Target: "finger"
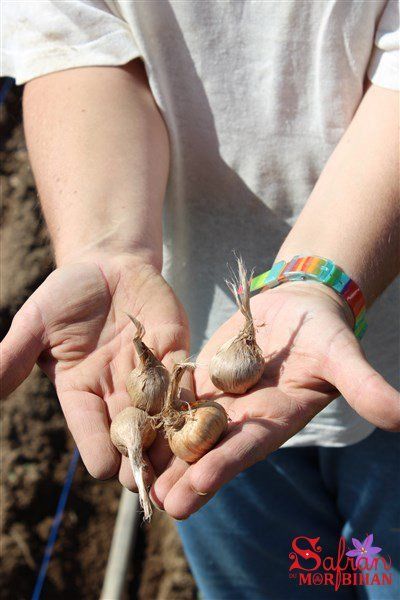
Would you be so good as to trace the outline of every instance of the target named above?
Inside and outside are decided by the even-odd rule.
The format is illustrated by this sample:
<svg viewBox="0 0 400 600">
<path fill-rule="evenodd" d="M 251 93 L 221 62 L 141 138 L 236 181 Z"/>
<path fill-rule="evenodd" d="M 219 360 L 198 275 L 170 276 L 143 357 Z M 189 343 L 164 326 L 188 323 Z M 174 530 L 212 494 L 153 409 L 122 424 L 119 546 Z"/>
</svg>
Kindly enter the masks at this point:
<svg viewBox="0 0 400 600">
<path fill-rule="evenodd" d="M 164 509 L 164 501 L 168 494 L 174 486 L 185 473 L 189 469 L 189 465 L 187 463 L 171 454 L 171 457 L 168 465 L 164 472 L 158 478 L 153 485 L 150 494 L 152 500 L 159 508 Z"/>
<path fill-rule="evenodd" d="M 174 325 L 168 324 L 160 324 L 159 326 L 148 331 L 148 339 L 144 340 L 149 346 L 157 357 L 159 357 L 168 369 L 172 368 L 174 362 L 179 362 L 186 359 L 189 353 L 189 334 L 186 326 L 175 324 Z M 170 359 L 174 359 L 174 354 L 176 360 L 172 363 Z"/>
<path fill-rule="evenodd" d="M 336 344 L 329 357 L 328 366 L 329 370 L 328 379 L 339 391 L 353 408 L 363 417 L 378 427 L 387 430 L 400 431 L 400 394 L 368 363 L 361 347 L 351 332 Z"/>
<path fill-rule="evenodd" d="M 114 391 L 107 399 L 107 408 L 111 421 L 121 412 L 127 407 L 132 406 L 131 401 L 129 395 L 126 390 L 121 386 L 121 391 Z"/>
<path fill-rule="evenodd" d="M 111 442 L 109 431 L 109 419 L 105 402 L 98 396 L 89 392 L 73 390 L 59 392 L 60 402 L 69 428 L 75 440 L 86 468 L 95 479 L 107 479 L 117 474 L 120 466 L 120 454 Z"/>
<path fill-rule="evenodd" d="M 180 349 L 175 351 L 171 351 L 166 354 L 162 362 L 171 373 L 173 368 L 176 364 L 186 361 L 188 358 L 188 351 Z M 191 370 L 187 370 L 183 375 L 180 383 L 180 387 L 184 390 L 189 390 L 189 392 L 193 392 L 194 388 L 193 379 L 193 373 Z M 182 396 L 182 400 L 192 401 L 195 399 L 189 394 L 189 398 Z"/>
<path fill-rule="evenodd" d="M 148 451 L 148 456 L 154 469 L 156 476 L 159 476 L 167 467 L 170 462 L 173 455 L 171 451 L 167 440 L 163 432 L 158 432 L 156 439 Z"/>
<path fill-rule="evenodd" d="M 126 488 L 133 492 L 138 493 L 138 488 L 135 479 L 133 475 L 132 469 L 128 458 L 122 455 L 122 458 L 119 473 L 119 480 L 122 485 Z M 154 470 L 148 458 L 145 453 L 143 456 L 144 469 L 143 467 L 143 477 L 144 483 L 147 489 L 149 489 L 153 482 L 155 478 Z"/>
<path fill-rule="evenodd" d="M 45 330 L 39 310 L 33 301 L 28 301 L 15 316 L 13 320 L 9 331 L 0 345 L 1 352 L 0 369 L 0 384 L 1 388 L 0 397 L 5 397 L 20 385 L 30 373 L 39 357 L 45 348 Z"/>
<path fill-rule="evenodd" d="M 189 467 L 179 479 L 171 488 L 164 499 L 163 506 L 167 513 L 175 519 L 185 519 L 198 510 L 227 482 L 239 473 L 265 457 L 281 443 L 277 441 L 273 428 L 266 420 L 259 419 L 245 422 L 235 426 L 224 440 L 195 464 Z M 155 484 L 160 485 L 161 477 Z M 165 477 L 168 471 L 161 476 Z M 161 482 L 164 488 L 165 483 Z"/>
</svg>

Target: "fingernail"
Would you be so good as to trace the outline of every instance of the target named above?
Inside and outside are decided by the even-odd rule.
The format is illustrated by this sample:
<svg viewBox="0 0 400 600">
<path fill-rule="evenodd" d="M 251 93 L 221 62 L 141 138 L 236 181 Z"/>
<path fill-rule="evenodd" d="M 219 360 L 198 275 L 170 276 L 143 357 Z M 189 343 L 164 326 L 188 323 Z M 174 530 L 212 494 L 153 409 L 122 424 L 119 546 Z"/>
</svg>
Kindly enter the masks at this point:
<svg viewBox="0 0 400 600">
<path fill-rule="evenodd" d="M 153 498 L 150 490 L 149 495 L 149 497 L 152 504 L 158 511 L 163 512 L 167 512 L 159 506 Z"/>
<path fill-rule="evenodd" d="M 165 510 L 160 507 L 154 500 L 150 494 L 149 493 L 149 497 L 152 504 L 157 510 L 161 512 L 165 512 Z"/>
<path fill-rule="evenodd" d="M 201 492 L 197 490 L 192 486 L 191 487 L 192 491 L 196 494 L 200 496 L 205 496 L 209 493 L 207 492 Z"/>
</svg>

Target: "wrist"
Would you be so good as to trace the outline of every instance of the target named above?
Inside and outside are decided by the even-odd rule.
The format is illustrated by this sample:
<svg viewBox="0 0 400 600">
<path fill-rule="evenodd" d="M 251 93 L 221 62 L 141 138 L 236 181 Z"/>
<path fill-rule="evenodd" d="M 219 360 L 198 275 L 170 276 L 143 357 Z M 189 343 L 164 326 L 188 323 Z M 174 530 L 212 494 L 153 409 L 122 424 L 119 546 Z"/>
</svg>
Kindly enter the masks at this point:
<svg viewBox="0 0 400 600">
<path fill-rule="evenodd" d="M 86 262 L 121 261 L 134 262 L 140 264 L 147 264 L 153 267 L 157 271 L 161 272 L 162 266 L 162 245 L 160 250 L 138 243 L 131 242 L 126 244 L 121 241 L 116 240 L 112 242 L 93 243 L 76 247 L 59 246 L 54 248 L 55 260 L 57 267 L 65 266 L 69 264 Z"/>
<path fill-rule="evenodd" d="M 330 260 L 341 268 L 346 274 L 349 277 L 358 284 L 363 293 L 367 306 L 370 306 L 370 299 L 368 285 L 367 287 L 365 268 L 366 262 L 363 257 L 362 252 L 360 248 L 353 248 L 351 253 L 347 252 L 341 248 L 341 244 L 333 240 L 324 243 L 320 240 L 315 244 L 306 243 L 305 239 L 303 244 L 292 244 L 284 243 L 278 253 L 275 261 L 285 260 L 288 263 L 295 255 L 306 256 L 315 256 L 324 257 Z"/>
<path fill-rule="evenodd" d="M 354 316 L 354 325 L 353 330 L 357 338 L 361 339 L 367 327 L 365 316 L 365 300 L 362 292 L 355 281 L 344 272 L 341 267 L 336 264 L 330 259 L 318 256 L 301 254 L 293 256 L 290 261 L 280 260 L 274 263 L 271 269 L 252 278 L 249 290 L 254 291 L 264 288 L 270 289 L 281 285 L 285 282 L 315 282 L 332 289 L 348 306 Z"/>
<path fill-rule="evenodd" d="M 321 298 L 329 301 L 333 307 L 333 304 L 352 330 L 353 329 L 355 321 L 353 313 L 347 302 L 332 289 L 320 282 L 307 280 L 309 281 L 290 281 L 284 282 L 280 285 L 272 289 L 268 290 L 267 288 L 260 293 L 279 294 L 283 292 L 295 293 L 299 295 L 305 295 L 315 297 L 316 301 Z"/>
</svg>

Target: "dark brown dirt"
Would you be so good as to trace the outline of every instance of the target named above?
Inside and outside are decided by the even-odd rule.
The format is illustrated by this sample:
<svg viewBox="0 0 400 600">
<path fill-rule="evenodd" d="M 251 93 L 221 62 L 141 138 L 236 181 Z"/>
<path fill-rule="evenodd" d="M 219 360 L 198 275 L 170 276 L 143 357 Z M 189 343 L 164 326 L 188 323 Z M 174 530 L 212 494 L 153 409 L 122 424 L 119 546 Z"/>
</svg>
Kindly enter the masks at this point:
<svg viewBox="0 0 400 600">
<path fill-rule="evenodd" d="M 30 376 L 1 406 L 2 426 L 0 444 L 2 468 L 1 487 L 1 531 L 2 581 L 0 598 L 5 600 L 30 599 L 57 503 L 74 445 L 65 425 L 53 387 L 37 367 Z M 21 94 L 14 89 L 8 96 L 0 117 L 0 132 L 3 144 L 0 150 L 1 204 L 1 289 L 0 324 L 1 338 L 5 335 L 17 310 L 53 268 L 46 228 L 41 215 L 30 169 L 21 124 Z M 76 472 L 41 598 L 60 599 L 82 598 L 89 600 L 99 597 L 121 489 L 118 481 L 98 482 L 91 478 L 80 463 Z M 189 572 L 174 525 L 163 513 L 157 512 L 150 526 L 140 528 L 128 586 L 127 596 L 141 600 L 190 600 L 196 597 L 195 585 Z"/>
<path fill-rule="evenodd" d="M 142 566 L 141 579 L 138 600 L 193 600 L 197 597 L 196 588 L 191 574 L 189 570 L 172 520 L 163 513 L 155 512 L 151 525 L 147 533 L 145 559 Z"/>
</svg>

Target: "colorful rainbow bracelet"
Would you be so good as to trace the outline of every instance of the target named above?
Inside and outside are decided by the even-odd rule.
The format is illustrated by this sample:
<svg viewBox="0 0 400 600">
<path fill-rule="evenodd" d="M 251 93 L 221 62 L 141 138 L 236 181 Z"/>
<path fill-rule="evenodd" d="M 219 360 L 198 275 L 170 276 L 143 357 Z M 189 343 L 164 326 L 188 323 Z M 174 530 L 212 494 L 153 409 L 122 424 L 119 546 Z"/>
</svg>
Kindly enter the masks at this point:
<svg viewBox="0 0 400 600">
<path fill-rule="evenodd" d="M 285 282 L 291 281 L 312 280 L 327 285 L 337 292 L 340 296 L 346 300 L 351 309 L 355 319 L 354 328 L 355 336 L 360 340 L 367 329 L 365 299 L 358 285 L 337 266 L 331 260 L 314 256 L 295 256 L 291 261 L 287 262 L 283 260 L 275 263 L 270 270 L 251 279 L 250 286 L 251 292 L 264 288 L 271 289 Z"/>
</svg>

